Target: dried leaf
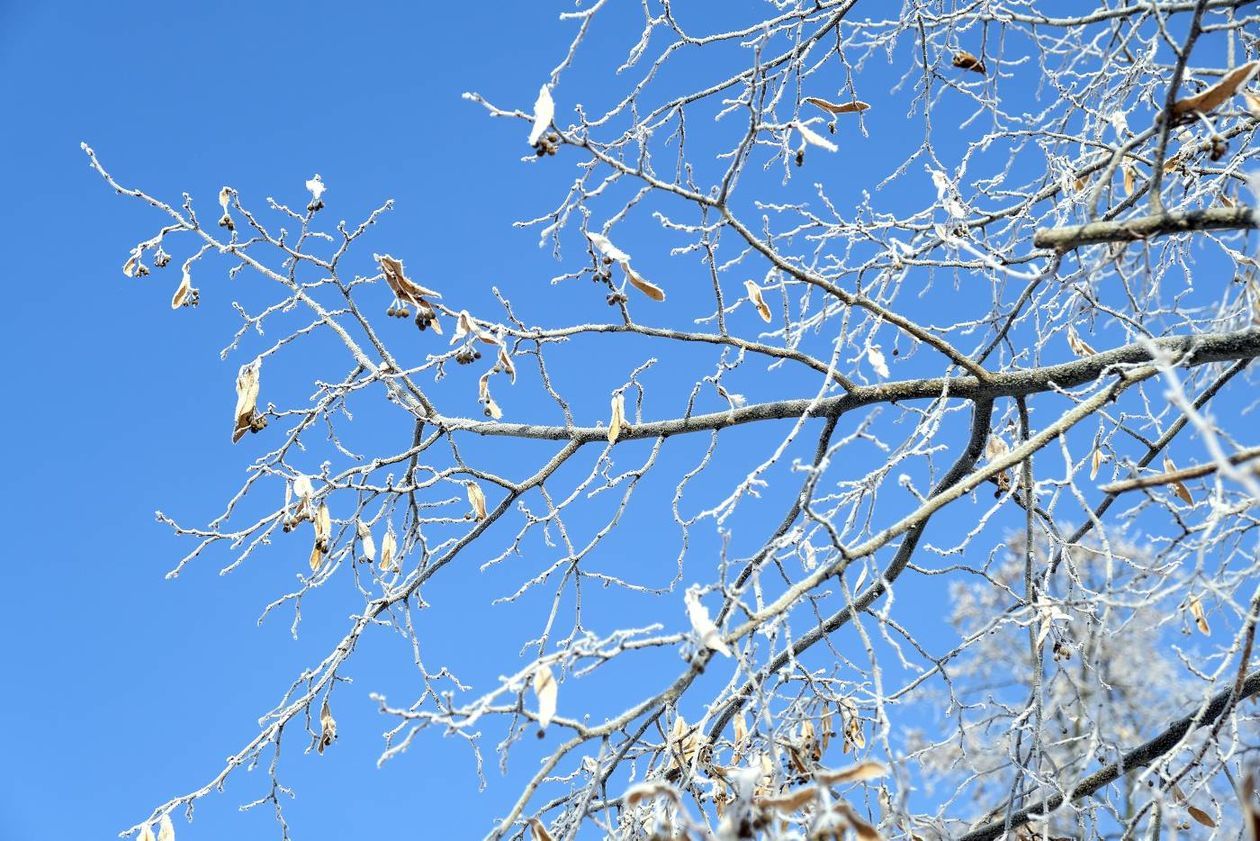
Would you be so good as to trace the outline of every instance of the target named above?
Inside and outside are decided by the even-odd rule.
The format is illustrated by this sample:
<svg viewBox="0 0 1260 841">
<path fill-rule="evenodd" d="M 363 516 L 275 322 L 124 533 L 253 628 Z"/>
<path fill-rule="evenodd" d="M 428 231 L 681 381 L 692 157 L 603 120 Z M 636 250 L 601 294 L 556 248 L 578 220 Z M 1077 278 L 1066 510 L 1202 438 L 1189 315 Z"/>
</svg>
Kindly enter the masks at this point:
<svg viewBox="0 0 1260 841">
<path fill-rule="evenodd" d="M 159 825 L 157 841 L 175 841 L 175 830 L 171 819 L 169 813 L 162 815 L 159 821 Z"/>
<path fill-rule="evenodd" d="M 607 439 L 610 444 L 615 444 L 618 439 L 625 424 L 624 407 L 624 393 L 619 391 L 614 393 L 611 399 L 611 415 L 607 433 Z"/>
<path fill-rule="evenodd" d="M 1231 97 L 1260 69 L 1260 61 L 1253 61 L 1234 69 L 1224 76 L 1219 82 L 1196 95 L 1178 100 L 1171 106 L 1175 121 L 1179 123 L 1193 120 L 1195 114 L 1209 114 Z"/>
<path fill-rule="evenodd" d="M 312 572 L 316 571 L 322 563 L 324 554 L 319 545 L 315 544 L 308 559 L 308 562 Z"/>
<path fill-rule="evenodd" d="M 952 65 L 957 68 L 975 72 L 983 75 L 987 74 L 987 69 L 982 60 L 976 56 L 964 50 L 959 50 L 952 56 Z"/>
<path fill-rule="evenodd" d="M 1210 629 L 1201 600 L 1197 595 L 1190 595 L 1187 600 L 1187 606 L 1195 621 L 1196 626 L 1201 633 L 1206 636 L 1210 636 Z"/>
<path fill-rule="evenodd" d="M 181 307 L 194 306 L 199 298 L 198 290 L 192 287 L 189 267 L 184 265 L 181 281 L 171 300 L 171 308 L 175 310 Z"/>
<path fill-rule="evenodd" d="M 322 754 L 326 748 L 330 746 L 337 736 L 336 723 L 330 711 L 329 699 L 326 695 L 321 706 L 320 716 L 321 732 L 317 748 L 318 753 Z"/>
<path fill-rule="evenodd" d="M 317 512 L 313 523 L 315 531 L 315 545 L 322 552 L 328 551 L 331 534 L 331 522 L 330 513 L 326 502 L 322 502 Z"/>
<path fill-rule="evenodd" d="M 468 480 L 465 482 L 468 499 L 473 511 L 475 519 L 479 520 L 485 520 L 487 516 L 487 509 L 486 500 L 483 492 L 479 485 L 473 480 Z"/>
<path fill-rule="evenodd" d="M 613 244 L 608 238 L 601 234 L 591 232 L 587 232 L 586 235 L 594 248 L 600 255 L 618 263 L 628 263 L 631 259 L 629 255 Z"/>
<path fill-rule="evenodd" d="M 1099 448 L 1095 447 L 1091 457 L 1091 462 L 1090 479 L 1094 480 L 1096 477 L 1100 467 L 1104 460 L 1104 456 Z"/>
<path fill-rule="evenodd" d="M 747 292 L 748 298 L 757 310 L 763 321 L 769 323 L 772 319 L 772 313 L 763 296 L 763 291 L 753 280 L 746 280 L 745 285 Z"/>
<path fill-rule="evenodd" d="M 544 825 L 539 819 L 530 817 L 528 820 L 534 841 L 553 841 L 552 837 Z"/>
<path fill-rule="evenodd" d="M 1253 119 L 1260 120 L 1260 96 L 1250 91 L 1240 91 L 1241 96 L 1243 97 L 1245 109 Z"/>
<path fill-rule="evenodd" d="M 1126 197 L 1131 196 L 1135 190 L 1136 182 L 1136 171 L 1134 166 L 1129 159 L 1126 158 L 1121 165 L 1123 179 L 1124 191 Z"/>
<path fill-rule="evenodd" d="M 1217 825 L 1213 818 L 1204 811 L 1192 805 L 1186 807 L 1189 815 L 1198 823 L 1209 828 L 1215 828 Z"/>
<path fill-rule="evenodd" d="M 791 124 L 800 134 L 804 144 L 815 146 L 834 153 L 838 150 L 838 146 L 830 140 L 815 132 L 801 121 L 795 121 Z M 803 152 L 804 145 L 800 147 Z"/>
<path fill-rule="evenodd" d="M 885 358 L 878 345 L 869 345 L 866 350 L 867 358 L 876 374 L 882 378 L 886 379 L 891 375 Z"/>
<path fill-rule="evenodd" d="M 700 589 L 698 585 L 694 585 L 686 591 L 684 598 L 690 623 L 694 632 L 698 635 L 706 647 L 725 656 L 730 657 L 731 653 L 719 630 L 711 618 L 707 608 L 700 600 Z"/>
<path fill-rule="evenodd" d="M 479 398 L 484 407 L 485 414 L 492 419 L 497 420 L 501 418 L 503 413 L 501 409 L 490 393 L 489 386 L 489 379 L 493 373 L 493 370 L 485 372 L 479 380 Z"/>
<path fill-rule="evenodd" d="M 1188 505 L 1194 505 L 1194 500 L 1186 485 L 1179 480 L 1173 480 L 1170 484 L 1176 495 Z M 1177 468 L 1170 458 L 1165 455 L 1163 462 L 1165 472 L 1171 473 L 1175 472 Z"/>
<path fill-rule="evenodd" d="M 461 310 L 457 317 L 456 327 L 450 340 L 450 344 L 454 344 L 465 336 L 472 334 L 480 334 L 467 310 Z"/>
<path fill-rule="evenodd" d="M 554 119 L 555 105 L 549 85 L 544 84 L 540 88 L 534 107 L 532 127 L 528 139 L 529 146 L 537 146 Z"/>
<path fill-rule="evenodd" d="M 867 760 L 843 769 L 831 770 L 821 769 L 815 772 L 815 778 L 818 782 L 828 785 L 835 785 L 853 782 L 862 782 L 888 775 L 889 770 L 884 764 L 875 761 Z"/>
<path fill-rule="evenodd" d="M 532 687 L 539 704 L 538 717 L 540 729 L 545 729 L 554 718 L 556 712 L 558 691 L 558 686 L 553 673 L 549 666 L 544 664 L 534 671 L 532 679 Z"/>
<path fill-rule="evenodd" d="M 387 526 L 385 534 L 382 540 L 380 560 L 380 567 L 383 572 L 397 570 L 399 567 L 396 556 L 397 550 L 397 540 L 391 524 Z"/>
<path fill-rule="evenodd" d="M 867 110 L 871 107 L 868 103 L 858 100 L 854 100 L 850 102 L 838 104 L 816 97 L 806 97 L 803 102 L 814 105 L 832 114 L 855 113 L 861 112 Z"/>
<path fill-rule="evenodd" d="M 361 542 L 361 556 L 369 562 L 375 562 L 376 558 L 376 547 L 374 539 L 367 524 L 361 521 L 356 521 L 356 529 Z"/>
<path fill-rule="evenodd" d="M 628 262 L 622 262 L 622 267 L 625 271 L 629 282 L 637 289 L 651 299 L 657 301 L 664 301 L 666 297 L 665 292 L 659 287 L 643 278 L 632 270 Z"/>
<path fill-rule="evenodd" d="M 818 794 L 817 788 L 809 787 L 804 787 L 772 797 L 760 797 L 756 799 L 756 803 L 760 808 L 788 813 L 793 812 L 813 802 Z"/>
<path fill-rule="evenodd" d="M 515 384 L 516 374 L 516 369 L 505 347 L 500 344 L 496 363 L 497 367 L 508 375 L 511 384 Z"/>
<path fill-rule="evenodd" d="M 667 796 L 674 800 L 678 799 L 677 792 L 671 785 L 661 782 L 653 782 L 651 783 L 640 783 L 632 786 L 623 794 L 623 799 L 627 806 L 633 806 L 643 801 L 662 795 Z"/>
<path fill-rule="evenodd" d="M 1094 355 L 1098 352 L 1089 345 L 1089 344 L 1079 337 L 1074 324 L 1069 323 L 1066 333 L 1067 342 L 1071 351 L 1077 356 L 1082 358 Z"/>
<path fill-rule="evenodd" d="M 322 196 L 326 189 L 326 186 L 317 172 L 313 177 L 305 182 L 305 186 L 312 196 L 312 204 L 322 204 Z"/>
<path fill-rule="evenodd" d="M 406 277 L 403 262 L 388 255 L 373 254 L 374 258 L 380 266 L 387 283 L 395 295 L 399 300 L 412 303 L 420 307 L 431 309 L 424 298 L 442 298 L 439 293 L 421 286 Z M 440 333 L 440 329 L 435 326 L 435 330 Z"/>
<path fill-rule="evenodd" d="M 236 444 L 247 431 L 257 432 L 263 427 L 257 414 L 257 403 L 260 387 L 261 356 L 239 369 L 236 381 L 236 402 L 234 416 L 234 427 L 231 441 Z"/>
</svg>

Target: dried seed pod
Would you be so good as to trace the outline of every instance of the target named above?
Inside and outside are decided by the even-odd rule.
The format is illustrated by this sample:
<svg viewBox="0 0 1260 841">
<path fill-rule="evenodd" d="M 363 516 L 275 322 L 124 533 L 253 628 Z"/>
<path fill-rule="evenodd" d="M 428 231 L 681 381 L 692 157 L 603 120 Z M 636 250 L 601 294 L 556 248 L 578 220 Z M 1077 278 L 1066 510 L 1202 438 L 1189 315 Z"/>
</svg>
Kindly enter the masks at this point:
<svg viewBox="0 0 1260 841">
<path fill-rule="evenodd" d="M 770 309 L 764 299 L 763 291 L 753 280 L 747 280 L 744 282 L 749 301 L 753 304 L 763 321 L 769 323 L 772 319 L 772 314 Z"/>
<path fill-rule="evenodd" d="M 978 73 L 982 75 L 987 75 L 987 68 L 981 59 L 967 51 L 963 50 L 958 50 L 953 54 L 952 61 L 952 65 L 957 68 Z"/>
<path fill-rule="evenodd" d="M 260 385 L 261 356 L 239 369 L 236 384 L 236 392 L 237 398 L 234 415 L 234 428 L 231 441 L 236 444 L 247 431 L 257 431 L 255 421 Z"/>
</svg>

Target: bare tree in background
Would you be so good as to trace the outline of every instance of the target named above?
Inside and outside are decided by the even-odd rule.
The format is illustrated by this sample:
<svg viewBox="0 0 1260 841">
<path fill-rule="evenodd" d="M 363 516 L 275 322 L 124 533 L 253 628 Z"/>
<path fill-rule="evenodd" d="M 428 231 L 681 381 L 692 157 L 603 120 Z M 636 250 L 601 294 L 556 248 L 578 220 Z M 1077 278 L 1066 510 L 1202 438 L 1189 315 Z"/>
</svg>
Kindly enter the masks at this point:
<svg viewBox="0 0 1260 841">
<path fill-rule="evenodd" d="M 605 0 L 560 16 L 577 34 L 530 108 L 467 94 L 506 125 L 503 150 L 570 173 L 569 192 L 530 221 L 563 269 L 557 279 L 535 278 L 492 311 L 471 310 L 462 284 L 429 279 L 405 241 L 374 255 L 357 244 L 388 203 L 356 227 L 326 225 L 324 183 L 313 177 L 307 206 L 256 206 L 227 186 L 212 213 L 134 189 L 84 148 L 109 186 L 154 206 L 164 226 L 132 251 L 123 272 L 133 278 L 183 264 L 173 308 L 229 295 L 201 259 L 226 254 L 239 281 L 270 291 L 223 352 L 240 363 L 234 431 L 247 478 L 216 519 L 197 527 L 162 518 L 191 545 L 174 572 L 218 549 L 230 570 L 264 556 L 304 566 L 297 590 L 267 596 L 296 623 L 308 593 L 329 586 L 356 614 L 322 661 L 294 666 L 294 683 L 215 778 L 159 805 L 131 834 L 196 803 L 245 765 L 268 763 L 273 785 L 254 805 L 273 807 L 285 837 L 281 749 L 333 749 L 343 674 L 369 627 L 389 626 L 412 643 L 416 697 L 377 699 L 390 728 L 383 760 L 428 737 L 451 736 L 503 763 L 543 729 L 547 754 L 509 810 L 476 829 L 489 837 L 838 838 L 1158 837 L 1163 833 L 1234 834 L 1255 805 L 1236 801 L 1259 740 L 1250 701 L 1260 684 L 1251 666 L 1258 602 L 1253 358 L 1260 354 L 1260 295 L 1253 238 L 1260 19 L 1251 0 L 1102 0 L 1097 3 L 771 0 L 762 19 L 644 0 L 641 38 L 605 68 L 613 102 L 603 113 L 566 98 L 565 80 L 591 26 L 615 11 Z M 427 587 L 460 569 L 516 576 L 488 611 L 536 607 L 517 670 L 490 686 L 461 682 L 462 662 L 429 662 L 419 624 Z M 886 167 L 849 152 L 884 114 L 917 142 L 908 158 Z M 287 364 L 315 383 L 310 401 L 280 406 L 268 398 L 268 372 Z M 606 318 L 555 324 L 552 296 L 595 298 Z M 647 563 L 633 550 L 643 523 L 674 542 L 677 558 Z M 355 431 L 376 416 L 405 427 L 393 440 Z M 341 351 L 301 350 L 322 334 Z"/>
</svg>

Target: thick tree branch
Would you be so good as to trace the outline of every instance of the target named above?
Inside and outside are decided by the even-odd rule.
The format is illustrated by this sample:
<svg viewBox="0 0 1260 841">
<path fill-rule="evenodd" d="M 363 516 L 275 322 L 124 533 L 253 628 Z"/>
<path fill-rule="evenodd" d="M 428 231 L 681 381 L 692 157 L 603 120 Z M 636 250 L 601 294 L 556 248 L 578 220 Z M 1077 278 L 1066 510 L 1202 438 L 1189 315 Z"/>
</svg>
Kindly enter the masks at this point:
<svg viewBox="0 0 1260 841">
<path fill-rule="evenodd" d="M 1114 221 L 1101 221 L 1073 226 L 1039 229 L 1034 236 L 1034 246 L 1063 252 L 1087 245 L 1109 242 L 1131 242 L 1172 234 L 1217 230 L 1248 230 L 1260 227 L 1260 215 L 1251 207 L 1221 207 L 1181 212 L 1166 212 L 1148 216 Z"/>
</svg>

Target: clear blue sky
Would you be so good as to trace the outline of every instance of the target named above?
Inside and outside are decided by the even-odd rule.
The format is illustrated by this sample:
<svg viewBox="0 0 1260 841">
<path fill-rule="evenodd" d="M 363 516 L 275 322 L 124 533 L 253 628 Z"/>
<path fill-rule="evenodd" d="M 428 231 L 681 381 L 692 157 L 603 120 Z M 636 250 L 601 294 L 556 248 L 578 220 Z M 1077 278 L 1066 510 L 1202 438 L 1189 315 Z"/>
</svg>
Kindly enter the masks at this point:
<svg viewBox="0 0 1260 841">
<path fill-rule="evenodd" d="M 248 737 L 295 672 L 321 655 L 354 604 L 317 603 L 298 642 L 289 637 L 287 617 L 255 627 L 261 608 L 293 580 L 293 570 L 265 561 L 220 578 L 221 558 L 195 564 L 177 581 L 162 578 L 182 549 L 152 517 L 159 507 L 194 523 L 216 509 L 254 455 L 227 443 L 232 381 L 242 358 L 218 359 L 236 323 L 221 299 L 193 313 L 170 313 L 171 275 L 129 281 L 118 271 L 132 246 L 161 222 L 151 210 L 113 195 L 88 168 L 78 143 L 88 141 L 117 178 L 175 202 L 187 190 L 207 213 L 221 185 L 230 184 L 260 207 L 263 195 L 304 203 L 303 181 L 318 171 L 329 185 L 329 214 L 354 222 L 387 197 L 399 203 L 364 250 L 394 251 L 421 277 L 467 286 L 488 302 L 490 285 L 537 284 L 561 270 L 536 248 L 536 233 L 510 229 L 510 222 L 546 212 L 573 169 L 542 176 L 521 164 L 526 124 L 491 120 L 459 94 L 476 89 L 503 106 L 527 108 L 567 45 L 572 26 L 555 20 L 567 3 L 7 3 L 0 0 L 3 194 L 0 210 L 10 294 L 3 316 L 9 357 L 4 432 L 9 443 L 4 502 L 12 536 L 0 604 L 0 631 L 7 643 L 0 707 L 7 742 L 0 764 L 0 838 L 106 838 L 143 817 L 156 803 L 205 782 Z M 301 755 L 300 739 L 286 744 L 284 781 L 299 791 L 285 811 L 300 841 L 362 837 L 464 837 L 481 832 L 516 790 L 495 783 L 497 757 L 486 754 L 491 791 L 479 796 L 467 750 L 431 737 L 382 771 L 374 767 L 386 722 L 374 716 L 366 692 L 386 688 L 398 703 L 410 702 L 405 682 L 390 686 L 391 663 L 406 667 L 407 651 L 380 635 L 357 654 L 361 678 L 344 694 L 343 739 L 323 757 Z M 259 769 L 199 804 L 193 825 L 178 822 L 180 840 L 278 837 L 268 810 L 238 815 L 237 806 L 262 794 L 266 775 Z M 507 587 L 501 580 L 486 593 L 451 591 L 450 638 L 471 646 L 495 635 L 476 612 Z M 888 132 L 883 153 L 898 161 L 917 134 Z M 606 28 L 591 35 L 596 63 L 602 38 L 624 47 Z M 565 96 L 595 84 L 570 73 Z M 535 754 L 527 745 L 512 770 L 528 770 Z M 221 278 L 199 284 L 205 301 Z M 495 662 L 485 679 L 513 667 Z"/>
<path fill-rule="evenodd" d="M 129 248 L 161 223 L 151 211 L 114 195 L 89 170 L 78 143 L 88 140 L 119 178 L 174 200 L 186 189 L 210 208 L 221 184 L 231 183 L 258 204 L 264 195 L 304 202 L 303 181 L 318 170 L 329 185 L 330 214 L 353 221 L 389 196 L 400 202 L 368 249 L 400 251 L 425 276 L 452 276 L 473 252 L 485 277 L 509 267 L 510 255 L 485 254 L 478 230 L 487 225 L 534 258 L 536 235 L 507 229 L 512 219 L 540 210 L 534 196 L 495 191 L 496 181 L 519 169 L 526 128 L 491 120 L 459 94 L 476 88 L 524 108 L 561 54 L 569 29 L 531 4 L 266 2 L 262 3 L 0 3 L 0 51 L 4 196 L 0 209 L 10 294 L 3 325 L 10 354 L 4 431 L 8 441 L 4 503 L 13 535 L 0 603 L 0 626 L 8 647 L 0 706 L 7 742 L 0 764 L 0 839 L 112 837 L 163 799 L 206 781 L 252 732 L 254 722 L 351 609 L 332 609 L 295 644 L 284 620 L 254 627 L 261 608 L 293 575 L 253 569 L 219 578 L 217 562 L 197 566 L 175 582 L 162 579 L 181 547 L 152 517 L 158 507 L 195 519 L 221 500 L 252 457 L 227 443 L 232 381 L 238 361 L 217 358 L 232 329 L 230 313 L 211 305 L 196 312 L 169 312 L 170 276 L 130 282 L 118 271 Z M 482 810 L 467 752 L 436 739 L 384 772 L 374 768 L 385 724 L 371 715 L 368 681 L 355 686 L 365 725 L 323 757 L 302 757 L 297 739 L 285 753 L 298 797 L 289 804 L 290 821 L 301 840 L 357 837 L 380 816 L 390 816 L 399 837 L 436 836 Z M 181 839 L 277 837 L 269 811 L 238 815 L 236 805 L 259 795 L 265 776 L 257 771 L 199 807 L 195 824 L 177 823 Z M 390 659 L 406 652 L 378 645 Z"/>
</svg>

